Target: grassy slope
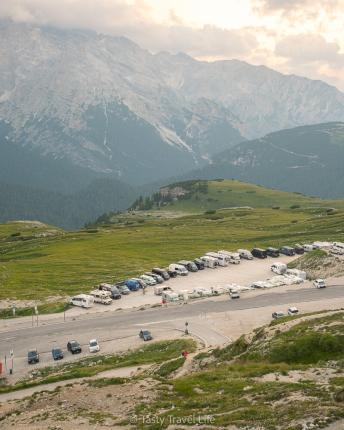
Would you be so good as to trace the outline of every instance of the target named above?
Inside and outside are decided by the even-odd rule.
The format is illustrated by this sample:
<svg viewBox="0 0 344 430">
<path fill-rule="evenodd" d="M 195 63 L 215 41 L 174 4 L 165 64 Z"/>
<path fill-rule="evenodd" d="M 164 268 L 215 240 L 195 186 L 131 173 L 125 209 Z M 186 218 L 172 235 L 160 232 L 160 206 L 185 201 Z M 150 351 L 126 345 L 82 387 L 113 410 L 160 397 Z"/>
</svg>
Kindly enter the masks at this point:
<svg viewBox="0 0 344 430">
<path fill-rule="evenodd" d="M 215 209 L 222 208 L 246 206 L 257 207 L 270 207 L 279 206 L 282 208 L 288 208 L 293 205 L 299 205 L 302 207 L 339 207 L 344 208 L 344 200 L 324 200 L 314 197 L 310 197 L 297 193 L 291 193 L 262 187 L 258 185 L 250 184 L 235 180 L 220 180 L 216 181 L 208 181 L 208 193 L 193 193 L 191 198 L 171 203 L 167 207 L 174 211 L 199 212 Z"/>
<path fill-rule="evenodd" d="M 129 215 L 97 230 L 69 232 L 55 230 L 52 237 L 32 237 L 32 233 L 51 229 L 47 227 L 33 229 L 31 224 L 15 223 L 0 225 L 0 298 L 38 299 L 58 295 L 68 295 L 83 291 L 87 292 L 97 283 L 107 281 L 111 282 L 136 275 L 156 265 L 162 266 L 182 258 L 194 258 L 209 250 L 271 245 L 278 245 L 318 239 L 344 240 L 344 210 L 339 210 L 330 215 L 323 209 L 304 209 L 305 205 L 300 209 L 285 209 L 275 210 L 270 208 L 221 210 L 214 214 L 196 214 L 175 218 L 157 218 L 158 210 L 153 218 L 142 212 L 139 216 Z M 298 204 L 300 199 L 306 202 L 311 201 L 318 207 L 322 201 L 309 199 L 302 196 L 265 190 L 259 187 L 259 191 L 267 196 L 261 201 L 258 193 L 247 193 L 247 184 L 242 193 L 235 191 L 238 198 L 242 195 L 240 204 L 236 201 L 235 205 L 259 205 L 257 199 L 267 206 L 272 204 L 288 208 L 293 204 Z M 14 240 L 12 234 L 18 233 L 31 240 Z M 216 182 L 214 186 L 224 186 L 224 182 Z M 338 207 L 343 204 L 339 200 Z M 329 203 L 322 202 L 325 206 Z"/>
<path fill-rule="evenodd" d="M 224 349 L 207 354 L 207 362 L 202 361 L 202 355 L 199 356 L 200 367 L 205 369 L 169 382 L 169 386 L 161 386 L 158 399 L 150 404 L 137 405 L 137 416 L 159 416 L 164 425 L 143 425 L 138 428 L 152 429 L 166 428 L 171 416 L 177 418 L 192 416 L 213 416 L 213 427 L 236 425 L 242 428 L 258 428 L 266 430 L 301 430 L 305 421 L 313 423 L 315 429 L 325 427 L 325 424 L 344 417 L 344 411 L 341 403 L 337 400 L 339 392 L 343 390 L 343 364 L 344 340 L 343 331 L 344 313 L 328 316 L 320 316 L 308 322 L 300 322 L 281 333 L 277 330 L 269 336 L 264 328 L 257 331 L 252 343 L 246 343 L 242 338 Z M 293 371 L 306 372 L 315 368 L 313 375 L 320 375 L 331 369 L 333 376 L 326 382 L 307 379 L 307 373 L 301 374 L 300 380 L 289 379 L 288 374 L 292 375 Z M 274 376 L 268 380 L 261 377 L 268 374 Z"/>
</svg>

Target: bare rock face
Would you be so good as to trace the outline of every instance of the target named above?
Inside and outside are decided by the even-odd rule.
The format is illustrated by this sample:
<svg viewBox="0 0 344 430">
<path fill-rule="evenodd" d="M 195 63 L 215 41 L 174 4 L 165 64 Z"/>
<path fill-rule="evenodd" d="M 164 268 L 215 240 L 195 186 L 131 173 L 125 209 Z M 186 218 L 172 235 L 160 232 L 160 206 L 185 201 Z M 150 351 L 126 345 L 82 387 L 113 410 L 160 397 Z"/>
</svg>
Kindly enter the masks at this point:
<svg viewBox="0 0 344 430">
<path fill-rule="evenodd" d="M 236 60 L 211 63 L 199 62 L 183 54 L 174 55 L 163 53 L 154 55 L 125 38 L 107 36 L 86 31 L 61 30 L 2 21 L 0 27 L 0 152 L 5 145 L 16 145 L 53 160 L 65 161 L 89 171 L 118 178 L 133 183 L 146 182 L 182 173 L 199 166 L 206 165 L 214 155 L 247 138 L 257 137 L 278 129 L 313 123 L 344 120 L 344 95 L 335 88 L 324 83 L 294 76 L 286 76 L 264 67 L 256 67 Z"/>
</svg>

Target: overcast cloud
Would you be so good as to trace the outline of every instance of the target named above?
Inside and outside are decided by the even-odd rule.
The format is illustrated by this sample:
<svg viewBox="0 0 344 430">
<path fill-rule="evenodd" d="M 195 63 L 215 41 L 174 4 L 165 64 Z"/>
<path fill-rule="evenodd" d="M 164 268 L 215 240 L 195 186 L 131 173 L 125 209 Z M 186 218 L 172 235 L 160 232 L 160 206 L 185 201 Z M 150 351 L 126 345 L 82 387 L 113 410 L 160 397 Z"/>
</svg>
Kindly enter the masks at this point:
<svg viewBox="0 0 344 430">
<path fill-rule="evenodd" d="M 67 28 L 86 28 L 109 34 L 127 36 L 143 47 L 155 52 L 162 50 L 177 52 L 181 51 L 198 58 L 210 60 L 236 58 L 257 64 L 264 64 L 286 73 L 305 74 L 312 78 L 322 79 L 339 87 L 344 91 L 344 0 L 239 0 L 153 0 L 0 0 L 0 18 L 8 18 L 18 22 L 25 22 L 41 25 L 50 25 Z"/>
</svg>

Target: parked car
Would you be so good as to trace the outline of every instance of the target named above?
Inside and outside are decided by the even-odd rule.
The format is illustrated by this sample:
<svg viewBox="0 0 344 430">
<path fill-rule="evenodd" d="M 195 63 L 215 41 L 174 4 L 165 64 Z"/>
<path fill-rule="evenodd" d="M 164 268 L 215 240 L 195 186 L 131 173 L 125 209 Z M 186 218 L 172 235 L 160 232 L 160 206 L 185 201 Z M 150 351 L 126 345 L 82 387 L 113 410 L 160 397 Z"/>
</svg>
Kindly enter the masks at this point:
<svg viewBox="0 0 344 430">
<path fill-rule="evenodd" d="M 147 272 L 143 274 L 149 276 L 154 279 L 155 279 L 157 283 L 162 283 L 164 282 L 164 278 L 161 276 L 155 273 L 151 272 Z"/>
<path fill-rule="evenodd" d="M 139 334 L 139 337 L 145 341 L 148 341 L 153 339 L 152 335 L 151 335 L 150 331 L 146 330 L 141 330 Z"/>
<path fill-rule="evenodd" d="M 279 257 L 280 254 L 278 249 L 273 247 L 268 247 L 266 250 L 267 255 L 271 257 Z"/>
<path fill-rule="evenodd" d="M 263 259 L 267 258 L 267 255 L 266 250 L 259 248 L 254 248 L 251 253 L 254 257 L 258 258 Z"/>
<path fill-rule="evenodd" d="M 143 279 L 139 278 L 131 278 L 131 280 L 136 281 L 138 285 L 139 290 L 141 287 L 142 289 L 147 288 L 148 284 Z"/>
<path fill-rule="evenodd" d="M 91 353 L 98 352 L 100 351 L 100 347 L 97 340 L 95 339 L 91 339 L 89 342 L 89 352 Z"/>
<path fill-rule="evenodd" d="M 150 286 L 155 285 L 158 283 L 153 277 L 143 274 L 145 275 L 141 275 L 140 277 L 141 281 L 142 279 L 145 283 L 146 284 Z"/>
<path fill-rule="evenodd" d="M 307 252 L 313 251 L 314 248 L 312 244 L 304 244 L 303 247 L 304 251 Z"/>
<path fill-rule="evenodd" d="M 253 255 L 252 254 L 249 250 L 243 249 L 238 249 L 238 252 L 241 259 L 251 260 L 253 259 Z"/>
<path fill-rule="evenodd" d="M 240 297 L 240 293 L 237 291 L 231 291 L 230 294 L 231 299 L 239 299 Z"/>
<path fill-rule="evenodd" d="M 320 289 L 321 288 L 326 288 L 326 284 L 324 280 L 322 279 L 318 279 L 314 280 L 313 284 L 315 287 Z"/>
<path fill-rule="evenodd" d="M 111 284 L 103 283 L 98 286 L 98 289 L 102 291 L 107 291 L 111 293 L 111 298 L 115 300 L 121 299 L 121 294 L 117 286 Z"/>
<path fill-rule="evenodd" d="M 67 350 L 71 352 L 73 354 L 77 354 L 82 352 L 82 349 L 80 345 L 77 341 L 73 340 L 72 340 L 67 343 Z"/>
<path fill-rule="evenodd" d="M 125 285 L 127 286 L 130 291 L 138 291 L 141 287 L 141 285 L 138 279 L 129 279 L 125 281 Z"/>
<path fill-rule="evenodd" d="M 40 360 L 38 351 L 36 349 L 28 352 L 27 357 L 28 364 L 34 364 L 39 363 Z"/>
<path fill-rule="evenodd" d="M 285 255 L 288 256 L 293 256 L 295 255 L 295 251 L 294 248 L 293 248 L 289 246 L 282 246 L 280 249 L 280 253 Z"/>
<path fill-rule="evenodd" d="M 130 294 L 130 292 L 129 288 L 125 285 L 120 285 L 116 287 L 120 293 L 122 295 L 126 295 Z"/>
<path fill-rule="evenodd" d="M 288 315 L 292 316 L 293 315 L 297 315 L 299 313 L 299 309 L 298 311 L 297 307 L 290 307 L 288 310 Z"/>
<path fill-rule="evenodd" d="M 197 258 L 194 261 L 194 262 L 196 265 L 198 269 L 199 270 L 203 270 L 205 267 L 204 263 L 201 259 Z"/>
<path fill-rule="evenodd" d="M 272 318 L 277 319 L 282 318 L 286 316 L 285 312 L 281 311 L 277 311 L 272 313 Z"/>
<path fill-rule="evenodd" d="M 168 273 L 165 269 L 155 268 L 154 269 L 153 267 L 152 272 L 159 275 L 165 280 L 166 280 L 170 279 L 170 275 Z"/>
<path fill-rule="evenodd" d="M 60 360 L 64 358 L 64 355 L 62 349 L 58 347 L 54 347 L 52 350 L 52 356 L 55 361 L 58 360 Z"/>
<path fill-rule="evenodd" d="M 178 274 L 176 270 L 172 270 L 168 268 L 166 269 L 171 279 L 172 278 L 176 278 L 178 275 Z"/>
<path fill-rule="evenodd" d="M 196 272 L 198 271 L 198 267 L 197 266 L 193 261 L 181 260 L 182 261 L 178 261 L 178 264 L 182 265 L 190 272 Z"/>
<path fill-rule="evenodd" d="M 295 253 L 300 255 L 304 254 L 305 250 L 303 246 L 299 244 L 296 244 L 294 247 Z"/>
</svg>

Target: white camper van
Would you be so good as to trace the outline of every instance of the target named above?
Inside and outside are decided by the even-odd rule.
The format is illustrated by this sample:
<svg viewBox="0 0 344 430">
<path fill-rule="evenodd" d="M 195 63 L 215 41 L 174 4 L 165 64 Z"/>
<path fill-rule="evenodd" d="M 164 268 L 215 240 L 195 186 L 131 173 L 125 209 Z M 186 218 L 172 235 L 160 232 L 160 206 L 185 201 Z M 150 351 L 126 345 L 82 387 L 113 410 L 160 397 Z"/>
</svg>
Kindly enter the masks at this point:
<svg viewBox="0 0 344 430">
<path fill-rule="evenodd" d="M 162 294 L 162 299 L 166 301 L 167 302 L 178 302 L 179 300 L 179 295 L 177 293 L 169 291 L 163 291 Z"/>
<path fill-rule="evenodd" d="M 90 295 L 93 296 L 94 300 L 94 303 L 104 304 L 105 305 L 109 305 L 112 303 L 111 292 L 102 290 L 94 290 L 90 292 Z"/>
<path fill-rule="evenodd" d="M 173 291 L 171 287 L 159 285 L 156 285 L 154 288 L 154 294 L 157 295 L 162 295 L 163 292 L 171 292 Z"/>
<path fill-rule="evenodd" d="M 220 249 L 219 254 L 226 256 L 228 262 L 232 264 L 240 264 L 240 254 L 237 252 L 230 252 L 225 250 L 221 250 Z"/>
<path fill-rule="evenodd" d="M 307 252 L 313 251 L 314 248 L 312 244 L 304 244 L 303 247 L 304 251 Z"/>
<path fill-rule="evenodd" d="M 84 308 L 88 308 L 92 307 L 93 303 L 94 303 L 94 299 L 91 295 L 81 294 L 71 298 L 70 303 L 70 304 Z"/>
<path fill-rule="evenodd" d="M 216 268 L 218 265 L 218 261 L 212 257 L 208 256 L 203 256 L 199 258 L 204 262 L 205 267 L 212 268 Z"/>
<path fill-rule="evenodd" d="M 287 265 L 285 263 L 277 262 L 271 265 L 271 271 L 279 275 L 286 273 L 287 269 Z"/>
<path fill-rule="evenodd" d="M 238 252 L 241 259 L 252 260 L 253 260 L 253 256 L 251 252 L 249 250 L 243 249 L 238 249 Z"/>
<path fill-rule="evenodd" d="M 169 270 L 174 271 L 176 271 L 178 275 L 184 276 L 188 275 L 189 272 L 188 271 L 185 267 L 185 266 L 178 264 L 170 264 L 169 266 Z"/>
<path fill-rule="evenodd" d="M 205 254 L 207 255 L 206 256 L 212 257 L 216 259 L 218 261 L 218 265 L 223 267 L 228 266 L 228 263 L 227 258 L 224 254 L 213 252 L 209 252 Z"/>
</svg>

